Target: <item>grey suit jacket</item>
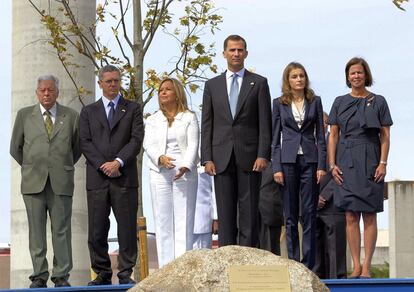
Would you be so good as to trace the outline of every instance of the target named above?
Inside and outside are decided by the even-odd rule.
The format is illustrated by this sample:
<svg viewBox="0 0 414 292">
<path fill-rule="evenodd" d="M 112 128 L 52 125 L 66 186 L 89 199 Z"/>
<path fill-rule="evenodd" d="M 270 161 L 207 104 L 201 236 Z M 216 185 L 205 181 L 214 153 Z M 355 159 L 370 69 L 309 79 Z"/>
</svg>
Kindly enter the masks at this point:
<svg viewBox="0 0 414 292">
<path fill-rule="evenodd" d="M 217 173 L 221 173 L 226 169 L 233 151 L 235 156 L 236 164 L 246 171 L 252 171 L 255 160 L 259 157 L 270 160 L 271 128 L 271 99 L 268 84 L 266 78 L 250 72 L 246 70 L 241 87 L 238 99 L 235 116 L 233 120 L 230 108 L 226 84 L 226 75 L 224 73 L 206 82 L 204 90 L 202 112 L 201 137 L 201 162 L 213 161 L 215 165 Z"/>
<path fill-rule="evenodd" d="M 79 140 L 79 114 L 74 110 L 64 106 L 57 104 L 57 112 L 52 135 L 49 141 L 44 124 L 44 120 L 40 109 L 40 105 L 36 104 L 22 109 L 18 111 L 13 129 L 10 147 L 10 154 L 21 166 L 22 179 L 21 182 L 21 194 L 32 194 L 39 193 L 44 189 L 48 176 L 52 187 L 54 194 L 72 196 L 74 187 L 74 165 L 80 157 Z"/>
</svg>

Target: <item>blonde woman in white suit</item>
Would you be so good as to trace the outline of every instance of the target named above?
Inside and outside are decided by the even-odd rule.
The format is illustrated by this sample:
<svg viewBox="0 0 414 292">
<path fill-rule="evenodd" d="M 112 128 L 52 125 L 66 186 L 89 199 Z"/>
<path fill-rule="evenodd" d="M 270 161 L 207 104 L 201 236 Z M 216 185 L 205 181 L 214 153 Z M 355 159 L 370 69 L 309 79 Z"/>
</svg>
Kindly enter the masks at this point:
<svg viewBox="0 0 414 292">
<path fill-rule="evenodd" d="M 197 171 L 199 139 L 199 129 L 196 114 L 188 109 L 184 88 L 178 80 L 171 78 L 167 78 L 160 83 L 158 98 L 160 109 L 147 119 L 145 130 L 144 149 L 149 159 L 150 175 L 150 185 L 155 226 L 159 267 L 162 267 L 192 248 L 194 221 L 197 190 Z"/>
</svg>

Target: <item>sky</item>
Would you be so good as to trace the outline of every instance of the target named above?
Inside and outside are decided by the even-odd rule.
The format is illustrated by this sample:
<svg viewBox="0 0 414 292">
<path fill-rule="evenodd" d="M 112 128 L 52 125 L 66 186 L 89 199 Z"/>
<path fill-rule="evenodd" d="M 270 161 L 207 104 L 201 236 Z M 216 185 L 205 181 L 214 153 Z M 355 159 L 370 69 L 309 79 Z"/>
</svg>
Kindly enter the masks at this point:
<svg viewBox="0 0 414 292">
<path fill-rule="evenodd" d="M 412 85 L 414 81 L 414 0 L 404 5 L 406 12 L 401 11 L 394 6 L 391 0 L 352 0 L 342 1 L 320 0 L 275 1 L 269 0 L 216 0 L 215 4 L 224 21 L 220 26 L 221 30 L 212 36 L 205 36 L 216 43 L 217 56 L 215 61 L 221 72 L 227 68 L 221 53 L 223 39 L 230 34 L 240 34 L 246 39 L 249 53 L 245 63 L 246 67 L 268 78 L 272 99 L 280 95 L 281 78 L 284 67 L 291 61 L 301 62 L 307 70 L 311 82 L 311 86 L 322 99 L 324 110 L 328 112 L 335 97 L 350 92 L 345 83 L 344 68 L 347 61 L 354 56 L 364 57 L 369 62 L 375 83 L 370 90 L 385 97 L 389 105 L 394 123 L 391 129 L 391 148 L 388 163 L 386 180 L 414 180 L 414 174 L 411 168 L 413 160 L 411 147 L 414 143 L 414 138 L 410 124 L 413 120 L 414 104 Z M 2 80 L 2 107 L 0 107 L 0 164 L 2 168 L 0 175 L 1 195 L 0 214 L 0 243 L 7 243 L 10 239 L 10 158 L 8 151 L 12 123 L 11 118 L 11 0 L 3 0 L 0 12 L 0 32 L 2 36 L 0 50 L 0 80 Z M 145 61 L 145 68 L 154 68 L 161 70 L 169 65 L 175 43 L 160 31 Z M 153 230 L 150 196 L 148 189 L 147 173 L 144 173 L 143 181 L 144 191 L 144 211 L 147 218 L 149 231 Z M 385 204 L 385 211 L 378 216 L 379 228 L 388 228 L 387 202 Z M 191 103 L 196 110 L 201 103 L 202 91 L 191 96 Z M 156 108 L 155 100 L 146 107 L 145 112 L 153 112 Z M 173 7 L 172 12 L 180 16 L 181 12 Z M 104 33 L 102 28 L 98 33 Z"/>
</svg>

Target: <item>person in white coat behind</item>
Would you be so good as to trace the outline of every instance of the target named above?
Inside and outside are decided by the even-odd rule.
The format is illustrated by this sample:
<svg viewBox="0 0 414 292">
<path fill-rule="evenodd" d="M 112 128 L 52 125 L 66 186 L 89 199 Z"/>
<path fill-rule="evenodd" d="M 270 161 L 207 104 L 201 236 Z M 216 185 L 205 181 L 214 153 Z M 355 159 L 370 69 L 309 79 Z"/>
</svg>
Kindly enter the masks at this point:
<svg viewBox="0 0 414 292">
<path fill-rule="evenodd" d="M 196 204 L 193 240 L 193 249 L 206 248 L 212 248 L 212 232 L 217 234 L 218 225 L 217 220 L 217 212 L 214 187 L 214 177 L 206 173 L 203 166 L 199 165 L 198 169 L 198 183 Z"/>
<path fill-rule="evenodd" d="M 160 83 L 158 98 L 160 110 L 147 118 L 145 129 L 144 149 L 149 160 L 150 176 L 150 185 L 154 218 L 159 267 L 164 266 L 187 251 L 192 249 L 194 221 L 197 190 L 197 171 L 199 139 L 199 128 L 196 114 L 188 109 L 184 88 L 178 80 L 171 78 L 167 78 Z"/>
</svg>

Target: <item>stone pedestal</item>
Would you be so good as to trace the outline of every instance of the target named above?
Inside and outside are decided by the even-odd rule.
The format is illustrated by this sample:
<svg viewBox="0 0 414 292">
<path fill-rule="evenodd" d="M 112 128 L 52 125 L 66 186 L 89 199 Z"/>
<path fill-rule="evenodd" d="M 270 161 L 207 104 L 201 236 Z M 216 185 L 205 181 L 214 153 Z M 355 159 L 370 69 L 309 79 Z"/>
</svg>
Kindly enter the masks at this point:
<svg viewBox="0 0 414 292">
<path fill-rule="evenodd" d="M 54 49 L 47 42 L 49 36 L 40 20 L 40 16 L 34 9 L 27 0 L 13 0 L 12 5 L 12 29 L 12 117 L 13 123 L 17 112 L 20 108 L 31 105 L 37 102 L 35 93 L 37 77 L 41 75 L 52 74 L 60 78 L 60 92 L 58 100 L 61 104 L 69 106 L 79 111 L 81 107 L 75 89 L 63 67 L 58 59 Z M 11 288 L 17 288 L 28 287 L 30 282 L 28 278 L 32 271 L 32 265 L 28 248 L 28 232 L 27 217 L 22 197 L 20 193 L 20 166 L 13 160 L 11 167 L 11 260 L 10 283 Z M 72 230 L 73 261 L 74 265 L 71 275 L 70 282 L 74 285 L 85 285 L 90 278 L 89 269 L 90 265 L 87 244 L 87 212 L 85 182 L 85 162 L 82 158 L 77 164 L 75 175 L 75 187 L 73 203 Z M 75 80 L 81 80 L 82 85 L 91 92 L 89 100 L 83 100 L 87 104 L 94 100 L 95 79 L 94 68 L 89 60 L 73 52 L 74 57 L 73 62 L 82 66 L 76 72 Z M 70 1 L 78 20 L 85 25 L 94 22 L 96 5 L 95 1 L 90 0 L 86 1 Z M 56 10 L 56 1 L 48 1 L 42 0 L 33 2 L 47 11 L 52 11 L 53 15 L 59 16 L 62 12 Z M 51 269 L 53 262 L 53 257 L 50 233 L 48 231 L 48 254 L 49 268 Z M 47 228 L 50 232 L 50 223 Z"/>
<path fill-rule="evenodd" d="M 414 221 L 414 181 L 394 181 L 388 183 L 389 211 L 389 241 L 390 245 L 389 249 L 390 271 L 390 277 L 395 278 L 414 277 L 414 229 L 413 225 Z"/>
<path fill-rule="evenodd" d="M 231 266 L 282 266 L 286 267 L 289 274 L 289 282 L 292 292 L 312 291 L 317 292 L 324 292 L 330 290 L 320 280 L 317 276 L 302 264 L 292 260 L 282 258 L 273 254 L 270 252 L 254 248 L 238 246 L 227 246 L 216 249 L 200 249 L 189 251 L 150 275 L 128 291 L 134 292 L 149 291 L 181 291 L 190 292 L 207 291 L 216 292 L 229 291 L 230 287 L 229 270 Z M 259 284 L 255 291 L 264 291 L 263 286 L 269 286 L 264 277 L 263 280 L 261 288 Z M 260 279 L 260 275 L 256 273 L 256 277 Z M 246 289 L 240 289 L 239 291 L 249 291 Z"/>
</svg>

